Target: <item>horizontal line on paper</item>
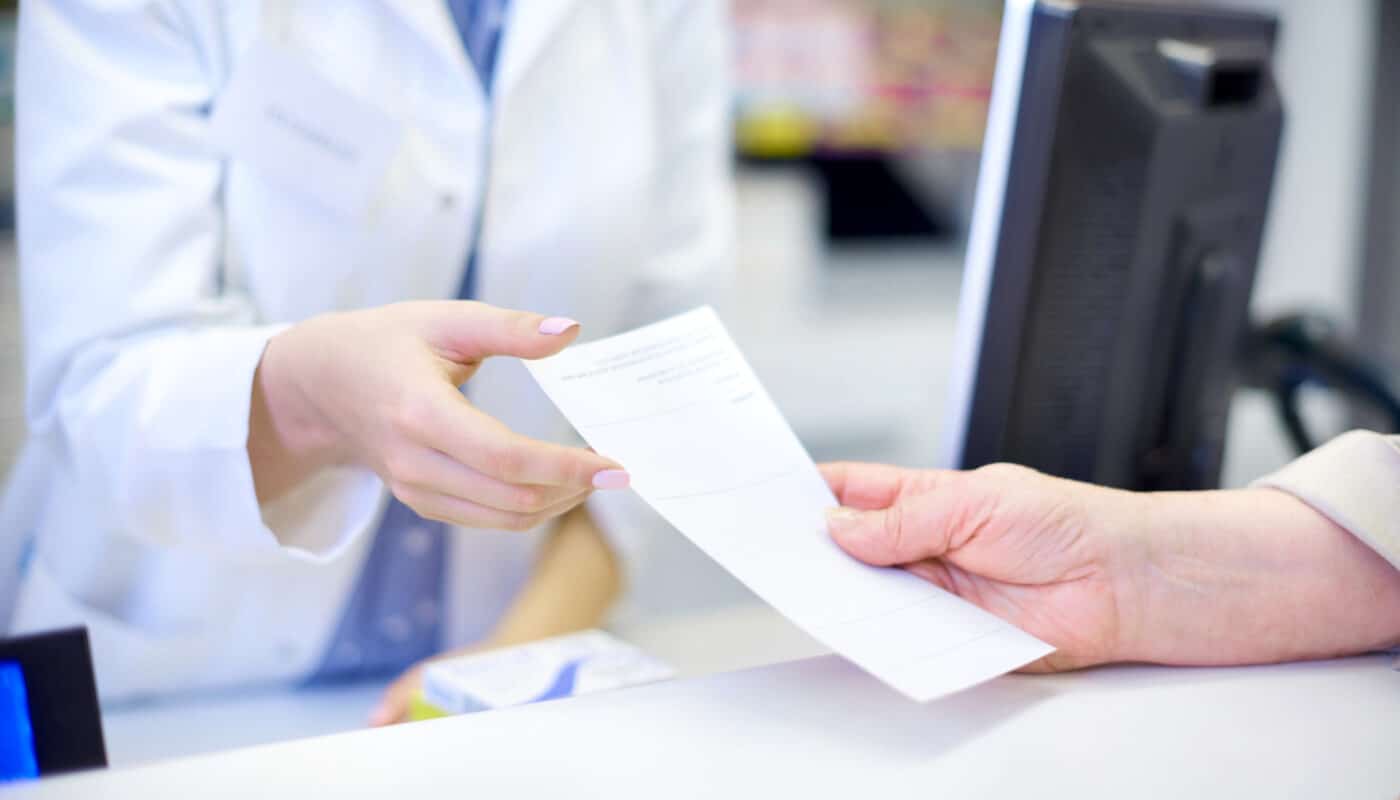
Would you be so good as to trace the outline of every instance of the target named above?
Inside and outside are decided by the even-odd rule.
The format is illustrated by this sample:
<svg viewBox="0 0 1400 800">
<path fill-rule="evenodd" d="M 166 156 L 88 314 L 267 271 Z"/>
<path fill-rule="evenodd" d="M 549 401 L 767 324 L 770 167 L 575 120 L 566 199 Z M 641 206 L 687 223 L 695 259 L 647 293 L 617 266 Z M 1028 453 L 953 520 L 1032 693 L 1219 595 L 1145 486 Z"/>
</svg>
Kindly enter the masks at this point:
<svg viewBox="0 0 1400 800">
<path fill-rule="evenodd" d="M 628 418 L 592 423 L 582 423 L 577 426 L 580 430 L 612 426 L 667 416 L 701 405 L 706 401 L 696 401 L 687 404 L 649 414 Z"/>
<path fill-rule="evenodd" d="M 795 467 L 788 470 L 745 483 L 723 488 L 698 492 L 660 497 L 656 498 L 658 502 L 663 501 L 680 500 L 722 494 L 757 487 L 795 474 L 800 471 L 801 467 Z"/>
</svg>

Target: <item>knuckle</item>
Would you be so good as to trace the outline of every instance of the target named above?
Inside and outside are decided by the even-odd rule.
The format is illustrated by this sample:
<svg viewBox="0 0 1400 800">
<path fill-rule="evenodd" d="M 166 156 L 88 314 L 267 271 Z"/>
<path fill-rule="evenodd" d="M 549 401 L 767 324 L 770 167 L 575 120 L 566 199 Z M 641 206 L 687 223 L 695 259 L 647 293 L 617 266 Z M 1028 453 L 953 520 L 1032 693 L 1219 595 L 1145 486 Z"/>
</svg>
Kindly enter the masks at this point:
<svg viewBox="0 0 1400 800">
<path fill-rule="evenodd" d="M 507 353 L 518 350 L 522 342 L 526 340 L 523 320 L 524 312 L 488 306 L 483 309 L 487 315 L 482 318 L 482 332 L 486 339 L 492 343 L 492 350 Z"/>
<path fill-rule="evenodd" d="M 502 325 L 509 335 L 525 343 L 529 343 L 538 338 L 540 325 L 546 319 L 543 315 L 527 311 L 515 309 L 503 310 Z"/>
<path fill-rule="evenodd" d="M 987 465 L 977 468 L 973 473 L 988 480 L 996 482 L 1014 482 L 1023 480 L 1030 476 L 1035 474 L 1035 471 L 1023 466 L 1010 463 L 1001 462 Z"/>
<path fill-rule="evenodd" d="M 520 335 L 528 335 L 537 333 L 539 322 L 543 320 L 542 316 L 526 311 L 515 309 L 503 310 L 503 324 L 511 334 Z"/>
<path fill-rule="evenodd" d="M 442 510 L 435 505 L 426 502 L 421 499 L 416 497 L 411 500 L 400 497 L 399 499 L 410 509 L 425 520 L 436 521 L 446 521 L 442 515 Z"/>
<path fill-rule="evenodd" d="M 591 487 L 592 477 L 598 472 L 607 468 L 607 464 L 586 453 L 570 459 L 562 471 L 566 480 L 569 485 L 580 487 Z"/>
<path fill-rule="evenodd" d="M 517 448 L 503 444 L 489 449 L 486 454 L 487 470 L 496 477 L 508 483 L 518 482 L 523 475 L 525 464 L 524 454 Z"/>
<path fill-rule="evenodd" d="M 891 557 L 897 557 L 903 553 L 903 540 L 906 533 L 905 514 L 904 506 L 897 502 L 885 511 L 887 512 L 883 515 L 883 539 Z"/>
<path fill-rule="evenodd" d="M 416 487 L 399 481 L 391 481 L 387 484 L 391 492 L 396 498 L 420 517 L 426 520 L 451 523 L 455 522 L 439 503 L 430 501 L 429 497 Z"/>
<path fill-rule="evenodd" d="M 534 486 L 517 486 L 512 488 L 510 501 L 513 510 L 521 512 L 534 512 L 544 509 L 549 503 L 548 493 L 542 487 Z"/>
<path fill-rule="evenodd" d="M 412 482 L 412 474 L 414 469 L 412 465 L 413 460 L 407 448 L 394 447 L 384 454 L 382 461 L 384 471 L 389 478 L 392 484 L 406 486 Z"/>
<path fill-rule="evenodd" d="M 394 477 L 390 477 L 386 482 L 386 485 L 392 495 L 400 501 L 413 508 L 417 501 L 416 492 L 412 486 Z"/>
<path fill-rule="evenodd" d="M 389 413 L 390 424 L 393 430 L 403 435 L 413 436 L 423 429 L 430 414 L 430 404 L 425 400 L 412 392 L 404 392 L 394 404 Z"/>
</svg>

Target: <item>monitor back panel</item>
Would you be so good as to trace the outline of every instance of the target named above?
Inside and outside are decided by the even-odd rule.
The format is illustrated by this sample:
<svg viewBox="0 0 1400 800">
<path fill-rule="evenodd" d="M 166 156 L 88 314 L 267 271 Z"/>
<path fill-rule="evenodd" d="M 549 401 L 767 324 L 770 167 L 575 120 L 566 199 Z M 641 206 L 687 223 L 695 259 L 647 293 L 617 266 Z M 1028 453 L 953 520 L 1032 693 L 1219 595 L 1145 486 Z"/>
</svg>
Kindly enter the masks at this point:
<svg viewBox="0 0 1400 800">
<path fill-rule="evenodd" d="M 1036 5 L 1032 19 L 1006 189 L 962 450 L 956 465 L 967 468 L 997 461 L 1021 463 L 1067 477 L 1133 488 L 1150 488 L 1153 458 L 1193 461 L 1187 479 L 1177 469 L 1167 482 L 1214 483 L 1224 422 L 1221 397 L 1229 398 L 1233 339 L 1242 327 L 1267 204 L 1283 113 L 1270 79 L 1246 91 L 1202 100 L 1200 84 L 1183 78 L 1159 52 L 1167 39 L 1220 45 L 1225 52 L 1272 49 L 1274 23 L 1258 16 L 1090 5 Z M 1207 255 L 1231 273 L 1223 288 L 1197 291 L 1195 274 Z M 1185 454 L 1160 454 L 1162 437 L 1181 439 Z M 1188 323 L 1211 336 L 1181 334 Z"/>
</svg>

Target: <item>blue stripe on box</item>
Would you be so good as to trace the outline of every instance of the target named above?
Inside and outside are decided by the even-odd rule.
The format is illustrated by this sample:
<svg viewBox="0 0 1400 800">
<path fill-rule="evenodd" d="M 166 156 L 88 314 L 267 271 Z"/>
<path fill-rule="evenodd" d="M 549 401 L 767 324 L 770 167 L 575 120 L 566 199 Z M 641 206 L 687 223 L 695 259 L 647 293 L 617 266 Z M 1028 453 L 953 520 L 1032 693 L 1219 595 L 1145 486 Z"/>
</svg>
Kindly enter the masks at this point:
<svg viewBox="0 0 1400 800">
<path fill-rule="evenodd" d="M 553 684 L 541 694 L 528 702 L 537 702 L 571 696 L 574 690 L 578 670 L 585 659 L 576 659 L 566 663 L 557 675 Z"/>
<path fill-rule="evenodd" d="M 0 781 L 6 781 L 35 778 L 39 775 L 24 674 L 20 664 L 13 662 L 0 662 Z"/>
</svg>

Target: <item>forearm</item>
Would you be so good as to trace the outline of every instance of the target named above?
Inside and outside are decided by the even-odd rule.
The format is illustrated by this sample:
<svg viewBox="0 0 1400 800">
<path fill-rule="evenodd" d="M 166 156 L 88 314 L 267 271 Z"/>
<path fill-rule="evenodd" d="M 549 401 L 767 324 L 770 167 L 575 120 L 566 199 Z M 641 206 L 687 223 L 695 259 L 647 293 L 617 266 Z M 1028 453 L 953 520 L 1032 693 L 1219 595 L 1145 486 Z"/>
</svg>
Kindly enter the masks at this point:
<svg viewBox="0 0 1400 800">
<path fill-rule="evenodd" d="M 583 508 L 577 508 L 564 517 L 556 531 L 543 546 L 530 579 L 491 635 L 491 644 L 499 646 L 519 643 L 598 626 L 622 590 L 622 575 L 620 566 L 609 545 Z"/>
<path fill-rule="evenodd" d="M 1400 572 L 1363 543 L 1291 495 L 1267 489 L 1144 495 L 1140 524 L 1145 524 L 1142 567 L 1122 596 L 1133 598 L 1124 636 L 1124 659 L 1181 664 L 1228 664 L 1270 662 L 1335 656 L 1400 646 Z"/>
</svg>

